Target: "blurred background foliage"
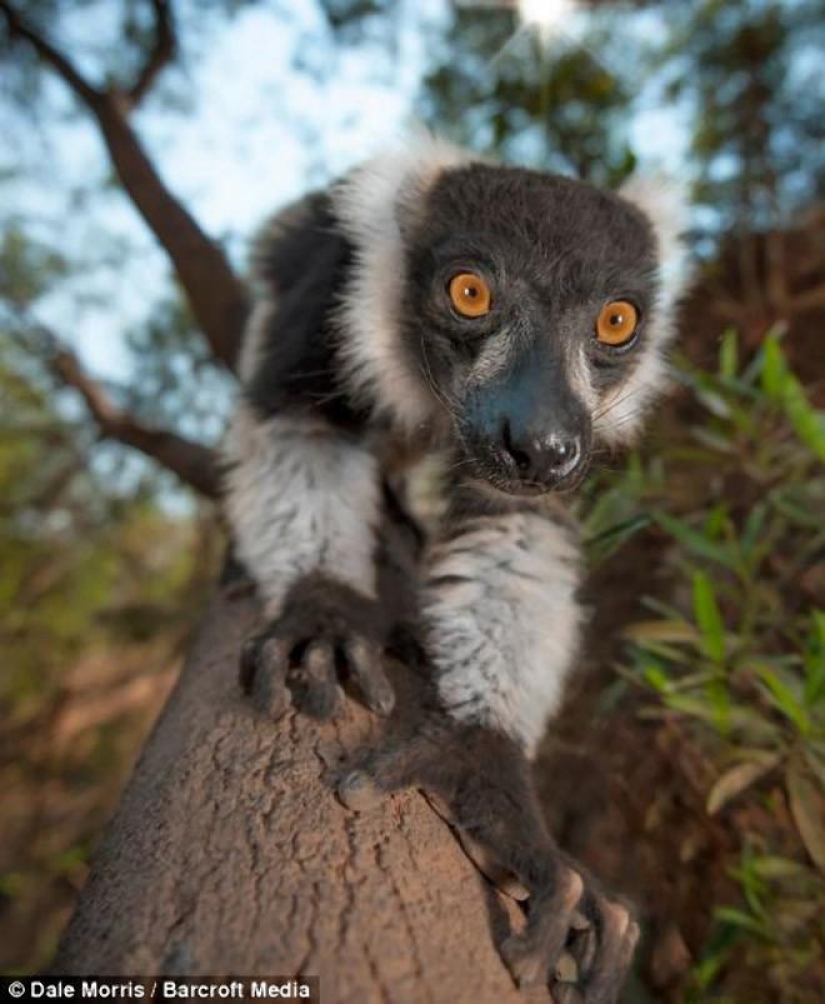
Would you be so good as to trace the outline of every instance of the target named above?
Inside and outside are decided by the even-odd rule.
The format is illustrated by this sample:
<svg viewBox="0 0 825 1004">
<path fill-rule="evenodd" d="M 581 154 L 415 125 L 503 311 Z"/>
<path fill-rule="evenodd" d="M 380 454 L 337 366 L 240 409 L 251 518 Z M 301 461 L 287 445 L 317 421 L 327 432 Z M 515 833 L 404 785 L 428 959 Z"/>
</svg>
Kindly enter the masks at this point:
<svg viewBox="0 0 825 1004">
<path fill-rule="evenodd" d="M 511 4 L 394 3 L 389 0 L 315 0 L 311 29 L 301 28 L 295 50 L 258 57 L 283 60 L 294 84 L 322 90 L 357 63 L 363 90 L 393 85 L 393 66 L 408 65 L 409 115 L 477 151 L 614 186 L 659 149 L 672 171 L 671 144 L 685 149 L 677 169 L 693 187 L 697 284 L 683 311 L 676 391 L 641 450 L 591 478 L 580 502 L 593 568 L 592 668 L 559 731 L 585 752 L 587 774 L 604 778 L 593 807 L 584 789 L 564 799 L 544 757 L 548 812 L 571 848 L 640 903 L 647 935 L 631 997 L 635 1000 L 817 1002 L 825 999 L 825 360 L 825 175 L 825 8 L 812 0 L 598 2 L 582 8 L 553 37 L 525 28 Z M 162 176 L 180 123 L 200 113 L 193 69 L 253 10 L 286 30 L 297 18 L 297 5 L 279 1 L 28 0 L 0 6 L 0 126 L 10 141 L 0 160 L 0 763 L 4 838 L 0 850 L 0 966 L 27 972 L 46 964 L 85 870 L 89 854 L 151 721 L 174 680 L 186 642 L 219 569 L 224 538 L 213 506 L 163 462 L 165 446 L 215 445 L 226 420 L 234 381 L 196 321 L 201 290 L 184 276 L 137 189 L 115 162 L 89 177 L 53 170 L 67 152 L 118 122 L 147 142 L 150 169 Z M 272 109 L 307 149 L 307 186 L 330 176 L 324 129 L 287 90 L 272 96 Z M 241 272 L 248 227 L 239 223 L 212 235 L 229 268 Z M 95 92 L 90 99 L 20 28 L 16 15 L 40 38 L 53 42 Z M 136 206 L 162 248 L 120 225 L 123 206 Z M 254 210 L 261 217 L 297 191 L 281 191 L 275 150 L 269 200 Z M 117 278 L 128 273 L 142 310 L 130 313 Z M 237 137 L 256 126 L 246 106 L 238 112 Z M 202 208 L 177 167 L 195 221 Z M 608 804 L 609 841 L 596 839 Z M 99 365 L 102 339 L 113 366 Z M 77 335 L 93 314 L 92 336 Z"/>
</svg>

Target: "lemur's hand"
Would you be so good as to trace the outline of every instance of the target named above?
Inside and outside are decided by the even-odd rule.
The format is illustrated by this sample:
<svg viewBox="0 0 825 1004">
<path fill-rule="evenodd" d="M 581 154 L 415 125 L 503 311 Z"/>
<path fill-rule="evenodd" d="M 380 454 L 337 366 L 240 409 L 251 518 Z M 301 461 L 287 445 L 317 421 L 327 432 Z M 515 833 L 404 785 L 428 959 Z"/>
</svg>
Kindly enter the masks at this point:
<svg viewBox="0 0 825 1004">
<path fill-rule="evenodd" d="M 383 668 L 384 633 L 380 608 L 374 601 L 339 581 L 320 575 L 314 575 L 299 582 L 289 593 L 280 614 L 264 631 L 244 642 L 240 661 L 240 679 L 242 687 L 263 713 L 278 719 L 294 700 L 300 710 L 314 717 L 324 719 L 332 717 L 341 705 L 340 678 L 353 681 L 368 707 L 383 714 L 390 713 L 394 704 L 394 694 Z"/>
<path fill-rule="evenodd" d="M 565 856 L 547 833 L 530 777 L 529 766 L 520 748 L 505 735 L 476 725 L 460 725 L 437 711 L 429 711 L 407 736 L 394 736 L 383 749 L 362 755 L 346 772 L 338 787 L 338 795 L 347 807 L 362 811 L 398 788 L 418 787 L 455 830 L 466 852 L 488 878 L 506 893 L 527 902 L 528 917 L 524 931 L 508 936 L 498 949 L 517 983 L 524 987 L 550 985 L 556 1004 L 616 1004 L 631 962 L 640 931 L 627 906 L 604 895 L 597 884 L 578 863 Z"/>
</svg>

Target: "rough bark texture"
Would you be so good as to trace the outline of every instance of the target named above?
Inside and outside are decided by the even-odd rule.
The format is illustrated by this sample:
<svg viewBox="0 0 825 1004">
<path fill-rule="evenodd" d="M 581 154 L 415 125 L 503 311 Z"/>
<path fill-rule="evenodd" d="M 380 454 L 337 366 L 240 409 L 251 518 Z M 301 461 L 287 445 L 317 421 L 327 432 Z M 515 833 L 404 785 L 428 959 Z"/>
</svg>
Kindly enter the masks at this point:
<svg viewBox="0 0 825 1004">
<path fill-rule="evenodd" d="M 320 975 L 323 1002 L 522 1002 L 495 948 L 521 915 L 517 906 L 493 890 L 463 853 L 450 829 L 417 792 L 398 795 L 366 814 L 351 814 L 339 804 L 330 786 L 347 755 L 379 734 L 380 724 L 351 700 L 342 719 L 325 726 L 291 713 L 278 724 L 257 718 L 237 687 L 236 668 L 238 648 L 258 616 L 252 602 L 218 598 L 209 609 L 183 675 L 149 741 L 93 865 L 89 882 L 60 947 L 53 971 L 65 974 Z M 415 700 L 417 682 L 412 674 L 396 666 L 395 679 L 402 700 Z"/>
</svg>

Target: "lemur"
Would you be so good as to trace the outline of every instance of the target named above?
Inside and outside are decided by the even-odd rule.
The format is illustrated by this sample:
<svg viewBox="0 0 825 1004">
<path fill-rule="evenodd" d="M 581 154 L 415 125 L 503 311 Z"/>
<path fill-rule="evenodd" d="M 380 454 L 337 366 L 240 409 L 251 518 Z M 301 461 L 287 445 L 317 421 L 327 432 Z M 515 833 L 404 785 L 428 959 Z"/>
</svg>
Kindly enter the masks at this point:
<svg viewBox="0 0 825 1004">
<path fill-rule="evenodd" d="M 640 932 L 626 906 L 605 896 L 580 866 L 564 857 L 545 829 L 530 777 L 530 760 L 559 703 L 578 648 L 583 616 L 577 596 L 582 574 L 577 528 L 561 504 L 600 452 L 632 441 L 644 414 L 666 385 L 666 353 L 685 276 L 681 205 L 657 184 L 628 183 L 617 195 L 567 177 L 494 164 L 433 139 L 380 155 L 280 213 L 264 229 L 253 252 L 255 303 L 238 364 L 244 390 L 226 439 L 226 507 L 238 556 L 256 583 L 271 623 L 243 647 L 240 672 L 245 689 L 275 717 L 287 707 L 291 692 L 302 695 L 302 708 L 319 717 L 333 716 L 341 703 L 338 673 L 343 668 L 371 708 L 388 715 L 395 700 L 381 661 L 389 627 L 377 589 L 375 553 L 387 463 L 410 450 L 439 457 L 443 517 L 425 552 L 419 586 L 419 639 L 434 697 L 419 728 L 389 735 L 384 748 L 364 755 L 339 785 L 340 799 L 356 810 L 401 787 L 420 787 L 447 814 L 471 854 L 489 874 L 510 875 L 530 901 L 526 927 L 499 948 L 519 984 L 548 983 L 565 945 L 579 964 L 580 993 L 589 1004 L 611 1004 L 619 993 Z"/>
</svg>

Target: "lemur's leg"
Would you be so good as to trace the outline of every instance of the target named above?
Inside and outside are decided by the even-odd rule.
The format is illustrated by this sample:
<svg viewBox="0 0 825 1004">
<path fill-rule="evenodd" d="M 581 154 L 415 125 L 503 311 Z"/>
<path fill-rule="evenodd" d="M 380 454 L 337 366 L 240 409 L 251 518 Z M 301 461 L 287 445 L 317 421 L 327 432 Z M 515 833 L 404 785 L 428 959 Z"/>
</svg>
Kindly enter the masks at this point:
<svg viewBox="0 0 825 1004">
<path fill-rule="evenodd" d="M 423 598 L 425 650 L 430 664 L 436 709 L 422 712 L 422 721 L 411 734 L 364 758 L 339 786 L 340 797 L 353 808 L 365 807 L 374 798 L 401 787 L 417 786 L 433 797 L 456 828 L 469 854 L 498 882 L 501 874 L 512 875 L 529 900 L 527 928 L 501 945 L 502 954 L 519 983 L 547 982 L 568 942 L 579 963 L 579 985 L 588 1004 L 613 1004 L 624 980 L 638 932 L 627 908 L 606 898 L 584 871 L 559 851 L 546 830 L 531 782 L 528 760 L 561 699 L 562 687 L 577 646 L 580 615 L 576 595 L 579 579 L 578 547 L 569 526 L 536 510 L 464 511 L 459 519 L 453 514 L 431 554 Z"/>
<path fill-rule="evenodd" d="M 376 602 L 375 538 L 382 498 L 376 460 L 367 449 L 320 417 L 299 412 L 260 417 L 249 404 L 240 405 L 224 445 L 228 463 L 226 502 L 238 555 L 258 586 L 271 621 L 265 631 L 245 643 L 241 658 L 241 682 L 262 710 L 278 717 L 295 694 L 302 709 L 321 718 L 333 715 L 339 703 L 338 671 L 343 669 L 357 684 L 367 705 L 386 713 L 393 705 L 393 692 L 381 666 L 386 625 Z"/>
<path fill-rule="evenodd" d="M 364 811 L 391 792 L 408 787 L 420 787 L 455 830 L 467 853 L 496 885 L 528 903 L 528 920 L 524 932 L 511 935 L 498 947 L 518 984 L 529 987 L 552 980 L 563 952 L 567 950 L 577 963 L 577 985 L 586 1004 L 612 1004 L 618 997 L 632 959 L 639 930 L 625 905 L 610 900 L 581 866 L 559 850 L 546 830 L 531 780 L 529 764 L 521 747 L 508 737 L 482 726 L 461 726 L 440 711 L 429 712 L 410 735 L 397 737 L 390 722 L 390 743 L 382 749 L 362 756 L 348 771 L 338 787 L 339 797 L 352 809 Z"/>
</svg>

